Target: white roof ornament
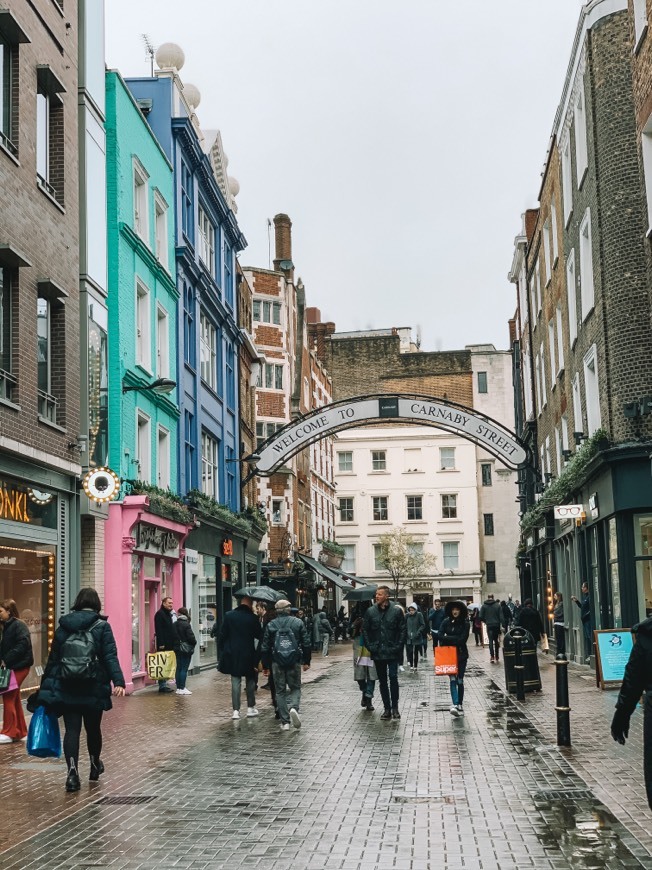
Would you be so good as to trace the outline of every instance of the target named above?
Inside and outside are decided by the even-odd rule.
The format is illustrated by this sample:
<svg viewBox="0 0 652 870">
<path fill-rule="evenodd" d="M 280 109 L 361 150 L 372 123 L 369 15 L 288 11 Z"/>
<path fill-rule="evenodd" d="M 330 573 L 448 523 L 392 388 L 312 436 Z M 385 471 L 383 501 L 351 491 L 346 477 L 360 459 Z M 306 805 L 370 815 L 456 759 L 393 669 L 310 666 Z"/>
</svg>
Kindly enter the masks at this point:
<svg viewBox="0 0 652 870">
<path fill-rule="evenodd" d="M 185 61 L 185 54 L 180 46 L 171 42 L 166 42 L 157 49 L 155 57 L 157 65 L 160 69 L 171 69 L 177 72 L 183 68 Z"/>
<path fill-rule="evenodd" d="M 193 112 L 194 112 L 201 102 L 201 94 L 197 86 L 191 83 L 185 83 L 183 86 L 183 94 L 186 101 Z"/>
<path fill-rule="evenodd" d="M 232 197 L 236 197 L 240 190 L 240 183 L 236 178 L 232 176 L 228 176 L 228 182 L 229 190 L 232 196 Z"/>
</svg>

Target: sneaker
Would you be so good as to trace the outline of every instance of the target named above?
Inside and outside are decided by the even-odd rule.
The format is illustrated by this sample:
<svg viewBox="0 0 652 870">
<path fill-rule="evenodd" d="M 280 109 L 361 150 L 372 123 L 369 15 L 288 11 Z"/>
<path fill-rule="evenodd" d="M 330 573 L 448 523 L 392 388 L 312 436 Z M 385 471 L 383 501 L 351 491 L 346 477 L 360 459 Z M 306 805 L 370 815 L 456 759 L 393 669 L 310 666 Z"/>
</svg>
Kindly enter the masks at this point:
<svg viewBox="0 0 652 870">
<path fill-rule="evenodd" d="M 490 663 L 495 663 L 495 661 L 494 657 L 491 657 L 490 659 Z"/>
<path fill-rule="evenodd" d="M 285 731 L 289 731 L 290 729 L 290 724 L 288 723 L 282 723 L 280 726 L 280 730 Z"/>
<path fill-rule="evenodd" d="M 392 716 L 392 713 L 390 709 L 385 709 L 381 715 L 380 718 L 382 720 L 391 720 Z"/>
<path fill-rule="evenodd" d="M 259 712 L 256 707 L 248 707 L 247 713 L 247 717 L 254 717 L 259 715 Z"/>
<path fill-rule="evenodd" d="M 457 706 L 457 715 L 461 717 L 465 716 L 464 715 L 463 705 L 459 704 Z"/>
<path fill-rule="evenodd" d="M 289 712 L 292 724 L 298 730 L 301 726 L 301 720 L 298 712 L 295 708 L 291 708 Z"/>
<path fill-rule="evenodd" d="M 240 714 L 238 710 L 234 710 L 232 715 L 232 719 L 235 720 L 239 720 L 240 718 Z"/>
<path fill-rule="evenodd" d="M 177 689 L 175 693 L 178 695 L 183 695 L 185 694 L 185 690 L 181 689 Z"/>
<path fill-rule="evenodd" d="M 459 709 L 457 705 L 452 705 L 449 711 L 452 716 L 457 717 L 461 714 L 459 714 Z"/>
<path fill-rule="evenodd" d="M 399 669 L 398 667 L 399 672 L 404 672 L 405 670 L 404 666 L 400 665 L 399 664 Z"/>
<path fill-rule="evenodd" d="M 9 736 L 4 734 L 0 734 L 0 744 L 9 743 L 13 743 L 13 739 Z"/>
<path fill-rule="evenodd" d="M 185 695 L 192 695 L 192 693 L 190 689 L 185 688 L 181 691 Z"/>
<path fill-rule="evenodd" d="M 400 712 L 396 708 L 391 711 L 391 718 L 394 720 L 399 720 L 401 717 Z"/>
<path fill-rule="evenodd" d="M 162 686 L 158 688 L 159 693 L 171 693 L 176 691 L 168 686 Z"/>
</svg>

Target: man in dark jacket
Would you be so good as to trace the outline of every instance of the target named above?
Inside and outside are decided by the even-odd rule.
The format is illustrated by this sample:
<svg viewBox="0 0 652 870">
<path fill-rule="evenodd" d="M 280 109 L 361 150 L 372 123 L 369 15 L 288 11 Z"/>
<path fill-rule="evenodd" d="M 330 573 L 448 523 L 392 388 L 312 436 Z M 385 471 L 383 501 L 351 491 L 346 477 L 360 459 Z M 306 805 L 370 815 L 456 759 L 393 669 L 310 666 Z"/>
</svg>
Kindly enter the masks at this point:
<svg viewBox="0 0 652 870">
<path fill-rule="evenodd" d="M 281 730 L 286 731 L 290 729 L 290 720 L 296 729 L 302 727 L 299 713 L 301 694 L 301 674 L 310 668 L 311 654 L 311 644 L 309 634 L 304 624 L 296 617 L 291 615 L 291 603 L 283 599 L 275 603 L 276 617 L 266 625 L 261 648 L 261 655 L 265 676 L 272 670 Z M 278 653 L 275 648 L 276 638 L 280 631 L 285 636 L 289 631 L 294 635 L 296 650 L 296 660 L 290 664 L 278 661 Z"/>
<path fill-rule="evenodd" d="M 499 640 L 502 621 L 502 609 L 499 601 L 494 600 L 494 594 L 489 594 L 487 597 L 480 610 L 480 619 L 486 625 L 489 642 L 490 663 L 499 663 L 499 654 L 500 644 Z"/>
<path fill-rule="evenodd" d="M 644 725 L 644 774 L 648 804 L 652 810 L 652 618 L 648 618 L 632 629 L 636 636 L 636 641 L 631 652 L 626 668 L 623 681 L 616 705 L 616 709 L 611 726 L 611 733 L 614 740 L 623 745 L 629 733 L 630 718 L 644 690 L 645 692 Z"/>
<path fill-rule="evenodd" d="M 534 638 L 535 645 L 539 642 L 544 635 L 545 631 L 541 615 L 533 606 L 532 599 L 526 599 L 523 607 L 518 617 L 517 625 L 527 630 Z"/>
<path fill-rule="evenodd" d="M 437 599 L 434 603 L 434 608 L 429 613 L 429 622 L 433 643 L 433 648 L 437 646 L 437 636 L 442 623 L 443 623 L 445 616 L 445 611 L 442 605 L 441 600 Z"/>
<path fill-rule="evenodd" d="M 575 596 L 571 596 L 571 600 L 580 608 L 580 616 L 582 624 L 585 644 L 585 649 L 586 663 L 589 663 L 592 650 L 592 630 L 591 621 L 590 600 L 588 583 L 584 581 L 581 586 L 582 597 L 581 601 Z"/>
<path fill-rule="evenodd" d="M 154 619 L 154 625 L 156 641 L 156 649 L 159 651 L 173 651 L 176 639 L 173 620 L 172 616 L 173 604 L 172 598 L 169 596 L 163 599 L 161 607 L 156 613 Z M 159 693 L 169 693 L 175 691 L 168 686 L 166 680 L 159 680 Z"/>
<path fill-rule="evenodd" d="M 369 651 L 376 668 L 380 691 L 384 706 L 384 711 L 380 718 L 384 720 L 400 719 L 398 704 L 399 699 L 398 668 L 406 638 L 405 618 L 402 610 L 390 602 L 390 589 L 386 586 L 379 586 L 375 595 L 376 603 L 365 612 L 363 620 L 363 632 L 364 644 Z"/>
<path fill-rule="evenodd" d="M 220 672 L 231 676 L 233 719 L 240 719 L 241 690 L 242 678 L 245 678 L 247 702 L 248 706 L 247 717 L 258 716 L 255 697 L 257 677 L 256 670 L 259 659 L 258 643 L 263 634 L 260 619 L 253 613 L 251 597 L 243 596 L 235 609 L 226 613 L 218 641 L 218 668 Z"/>
</svg>

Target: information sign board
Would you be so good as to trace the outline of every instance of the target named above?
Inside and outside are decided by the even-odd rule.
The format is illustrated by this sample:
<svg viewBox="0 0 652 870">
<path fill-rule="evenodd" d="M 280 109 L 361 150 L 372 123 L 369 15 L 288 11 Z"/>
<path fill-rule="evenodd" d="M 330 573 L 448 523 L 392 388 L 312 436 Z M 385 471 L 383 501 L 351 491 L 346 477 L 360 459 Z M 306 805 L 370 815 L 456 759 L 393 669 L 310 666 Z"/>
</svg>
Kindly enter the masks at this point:
<svg viewBox="0 0 652 870">
<path fill-rule="evenodd" d="M 612 688 L 619 688 L 624 676 L 625 669 L 634 643 L 634 637 L 629 629 L 609 629 L 594 631 L 596 653 L 596 675 L 598 684 L 601 689 Z"/>
</svg>

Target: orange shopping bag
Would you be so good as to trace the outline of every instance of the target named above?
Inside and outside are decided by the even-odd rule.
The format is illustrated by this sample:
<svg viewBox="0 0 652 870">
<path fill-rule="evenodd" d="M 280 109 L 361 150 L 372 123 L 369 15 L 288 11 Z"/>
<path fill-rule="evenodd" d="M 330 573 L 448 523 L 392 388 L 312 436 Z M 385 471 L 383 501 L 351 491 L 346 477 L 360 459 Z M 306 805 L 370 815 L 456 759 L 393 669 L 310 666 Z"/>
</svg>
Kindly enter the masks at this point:
<svg viewBox="0 0 652 870">
<path fill-rule="evenodd" d="M 457 654 L 457 649 L 453 646 L 437 646 L 434 651 L 435 675 L 455 675 L 458 673 Z"/>
</svg>

